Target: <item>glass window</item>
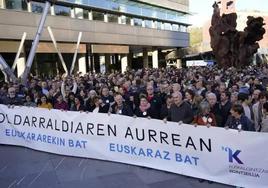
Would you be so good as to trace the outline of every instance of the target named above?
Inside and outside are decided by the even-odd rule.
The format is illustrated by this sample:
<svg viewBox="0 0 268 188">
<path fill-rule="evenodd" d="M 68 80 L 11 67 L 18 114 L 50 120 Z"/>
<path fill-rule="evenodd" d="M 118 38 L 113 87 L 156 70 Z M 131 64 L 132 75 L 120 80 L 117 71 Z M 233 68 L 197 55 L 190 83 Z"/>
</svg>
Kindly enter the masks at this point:
<svg viewBox="0 0 268 188">
<path fill-rule="evenodd" d="M 152 11 L 153 7 L 149 6 L 146 6 L 141 8 L 142 14 L 144 16 L 153 17 L 153 9 Z"/>
<path fill-rule="evenodd" d="M 116 15 L 111 14 L 107 14 L 108 18 L 108 22 L 114 23 L 118 23 L 118 16 Z"/>
<path fill-rule="evenodd" d="M 70 16 L 71 9 L 72 8 L 63 6 L 55 5 L 55 6 L 55 15 L 66 16 Z"/>
<path fill-rule="evenodd" d="M 152 28 L 153 24 L 152 26 L 153 22 L 154 21 L 149 20 L 145 20 L 145 27 L 150 28 Z"/>
<path fill-rule="evenodd" d="M 172 30 L 171 24 L 169 23 L 164 23 L 164 29 L 167 30 Z"/>
<path fill-rule="evenodd" d="M 105 21 L 104 20 L 104 13 L 93 11 L 92 10 L 93 20 Z"/>
<path fill-rule="evenodd" d="M 130 5 L 130 3 L 126 5 L 126 12 L 134 14 L 136 14 L 140 15 L 141 13 L 141 9 L 138 5 L 137 3 L 132 2 Z"/>
<path fill-rule="evenodd" d="M 134 25 L 137 26 L 142 26 L 142 19 L 134 18 Z"/>
<path fill-rule="evenodd" d="M 167 11 L 167 19 L 170 20 L 176 20 L 176 13 L 172 11 Z"/>
<path fill-rule="evenodd" d="M 130 25 L 131 23 L 131 18 L 130 17 L 122 16 L 121 17 L 121 24 L 125 24 Z"/>
<path fill-rule="evenodd" d="M 111 10 L 120 11 L 120 6 L 118 2 L 114 2 L 112 1 L 109 3 L 109 7 Z"/>
<path fill-rule="evenodd" d="M 162 23 L 161 22 L 157 22 L 156 25 L 157 29 L 161 29 L 161 25 Z"/>
<path fill-rule="evenodd" d="M 83 18 L 85 19 L 89 19 L 89 11 L 87 10 L 83 10 Z"/>
<path fill-rule="evenodd" d="M 5 0 L 6 8 L 7 9 L 11 9 L 22 10 L 27 11 L 27 1 L 25 0 Z"/>
<path fill-rule="evenodd" d="M 89 0 L 88 3 L 89 1 L 89 5 L 96 7 L 102 8 L 109 9 L 109 1 L 105 0 Z"/>
<path fill-rule="evenodd" d="M 162 19 L 166 19 L 166 11 L 160 9 L 156 9 L 157 11 L 157 18 Z"/>
<path fill-rule="evenodd" d="M 31 1 L 31 9 L 33 13 L 40 13 L 40 15 L 43 11 L 45 6 L 44 3 L 42 3 Z"/>
<path fill-rule="evenodd" d="M 172 24 L 172 30 L 175 31 L 179 31 L 179 26 L 176 24 Z"/>
</svg>

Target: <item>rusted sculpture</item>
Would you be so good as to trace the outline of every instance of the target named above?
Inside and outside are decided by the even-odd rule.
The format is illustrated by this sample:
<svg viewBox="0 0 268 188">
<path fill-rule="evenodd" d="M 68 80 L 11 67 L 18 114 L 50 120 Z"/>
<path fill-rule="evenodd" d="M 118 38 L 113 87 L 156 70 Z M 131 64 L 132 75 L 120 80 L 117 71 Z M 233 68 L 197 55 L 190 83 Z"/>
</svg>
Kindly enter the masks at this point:
<svg viewBox="0 0 268 188">
<path fill-rule="evenodd" d="M 211 39 L 211 46 L 217 62 L 219 66 L 224 67 L 228 67 L 232 66 L 237 67 L 243 67 L 249 65 L 251 61 L 253 56 L 257 51 L 259 47 L 258 41 L 262 39 L 265 32 L 263 25 L 265 25 L 262 17 L 255 18 L 251 16 L 248 16 L 247 25 L 244 29 L 244 31 L 236 31 L 237 22 L 236 24 L 237 14 L 233 13 L 220 15 L 220 9 L 216 1 L 213 6 L 214 10 L 209 31 Z"/>
</svg>

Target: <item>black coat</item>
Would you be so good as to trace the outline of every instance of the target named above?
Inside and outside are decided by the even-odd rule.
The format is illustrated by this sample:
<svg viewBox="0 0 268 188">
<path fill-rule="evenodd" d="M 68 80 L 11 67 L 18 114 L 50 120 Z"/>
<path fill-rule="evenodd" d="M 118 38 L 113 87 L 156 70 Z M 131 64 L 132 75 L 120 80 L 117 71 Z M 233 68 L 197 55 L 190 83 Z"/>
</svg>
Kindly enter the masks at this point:
<svg viewBox="0 0 268 188">
<path fill-rule="evenodd" d="M 193 119 L 194 119 L 194 115 L 192 110 L 190 106 L 187 102 L 182 102 L 180 106 L 175 105 L 177 104 L 172 104 L 170 110 L 168 112 L 168 120 L 170 121 L 177 122 L 182 121 L 184 123 L 188 124 L 192 123 Z"/>
<path fill-rule="evenodd" d="M 155 95 L 154 96 L 150 101 L 149 101 L 151 105 L 150 110 L 151 108 L 151 113 L 150 117 L 156 119 L 160 119 L 160 115 L 162 104 L 161 98 Z"/>
<path fill-rule="evenodd" d="M 113 114 L 117 114 L 129 116 L 133 116 L 133 110 L 125 103 L 123 103 L 123 105 L 121 109 L 120 109 L 118 114 L 117 112 L 117 105 L 116 103 L 111 106 L 112 112 Z"/>
</svg>

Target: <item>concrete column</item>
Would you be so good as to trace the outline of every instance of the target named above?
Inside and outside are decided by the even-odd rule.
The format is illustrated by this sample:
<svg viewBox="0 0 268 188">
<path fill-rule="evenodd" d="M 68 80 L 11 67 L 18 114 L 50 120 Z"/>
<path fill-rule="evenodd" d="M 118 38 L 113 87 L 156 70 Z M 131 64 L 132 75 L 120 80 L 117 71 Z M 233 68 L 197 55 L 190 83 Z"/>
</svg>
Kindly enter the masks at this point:
<svg viewBox="0 0 268 188">
<path fill-rule="evenodd" d="M 4 9 L 5 7 L 5 0 L 0 0 L 0 8 Z"/>
<path fill-rule="evenodd" d="M 145 27 L 145 20 L 142 20 L 142 27 Z"/>
<path fill-rule="evenodd" d="M 104 22 L 108 22 L 108 15 L 106 14 L 104 14 Z"/>
<path fill-rule="evenodd" d="M 157 21 L 153 21 L 152 24 L 152 28 L 157 29 Z"/>
<path fill-rule="evenodd" d="M 161 30 L 165 30 L 165 27 L 163 21 L 161 24 Z"/>
<path fill-rule="evenodd" d="M 123 73 L 127 70 L 128 64 L 128 57 L 125 55 L 124 54 L 121 58 L 121 72 Z"/>
<path fill-rule="evenodd" d="M 71 10 L 71 18 L 75 18 L 75 9 L 73 7 Z"/>
<path fill-rule="evenodd" d="M 131 18 L 130 23 L 131 26 L 134 26 L 134 20 L 135 19 Z"/>
<path fill-rule="evenodd" d="M 84 75 L 85 75 L 87 71 L 86 70 L 86 58 L 84 53 L 78 60 L 78 64 L 79 72 L 83 73 L 81 74 Z"/>
<path fill-rule="evenodd" d="M 32 12 L 31 3 L 32 2 L 27 2 L 27 10 L 28 12 Z M 0 0 L 0 1 L 1 1 L 2 0 Z"/>
<path fill-rule="evenodd" d="M 74 8 L 75 16 L 75 17 L 79 19 L 83 19 L 83 9 L 79 8 Z"/>
<path fill-rule="evenodd" d="M 118 16 L 118 24 L 122 24 L 122 16 Z"/>
<path fill-rule="evenodd" d="M 144 68 L 148 68 L 148 60 L 149 62 L 148 57 L 148 51 L 145 47 L 143 50 L 143 66 Z"/>
<path fill-rule="evenodd" d="M 106 56 L 102 55 L 100 56 L 99 57 L 100 71 L 101 73 L 105 73 L 106 72 L 105 61 L 105 57 Z"/>
<path fill-rule="evenodd" d="M 154 50 L 152 53 L 152 58 L 153 68 L 158 68 L 159 67 L 158 62 L 158 50 Z"/>
<path fill-rule="evenodd" d="M 51 6 L 50 11 L 51 11 L 51 15 L 54 16 L 55 16 L 55 6 L 53 6 L 55 5 Z"/>
<path fill-rule="evenodd" d="M 88 13 L 88 18 L 89 20 L 93 20 L 93 13 L 94 12 L 90 11 Z"/>
<path fill-rule="evenodd" d="M 177 59 L 176 64 L 177 69 L 178 68 L 182 68 L 182 63 L 180 59 Z"/>
<path fill-rule="evenodd" d="M 17 63 L 17 76 L 20 77 L 23 73 L 25 69 L 25 58 L 23 54 L 22 54 L 18 60 Z"/>
</svg>

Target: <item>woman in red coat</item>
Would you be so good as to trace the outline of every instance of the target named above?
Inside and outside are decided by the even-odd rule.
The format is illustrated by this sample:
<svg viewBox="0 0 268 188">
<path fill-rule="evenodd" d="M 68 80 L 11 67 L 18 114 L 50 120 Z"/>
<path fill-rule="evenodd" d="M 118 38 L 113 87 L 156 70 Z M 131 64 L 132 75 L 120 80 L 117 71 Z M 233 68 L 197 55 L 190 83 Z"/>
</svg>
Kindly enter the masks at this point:
<svg viewBox="0 0 268 188">
<path fill-rule="evenodd" d="M 210 112 L 210 107 L 208 103 L 206 102 L 201 102 L 199 108 L 199 112 L 197 116 L 195 116 L 194 121 L 195 124 L 199 125 L 212 126 L 216 126 L 216 121 L 215 116 L 214 114 Z"/>
</svg>

